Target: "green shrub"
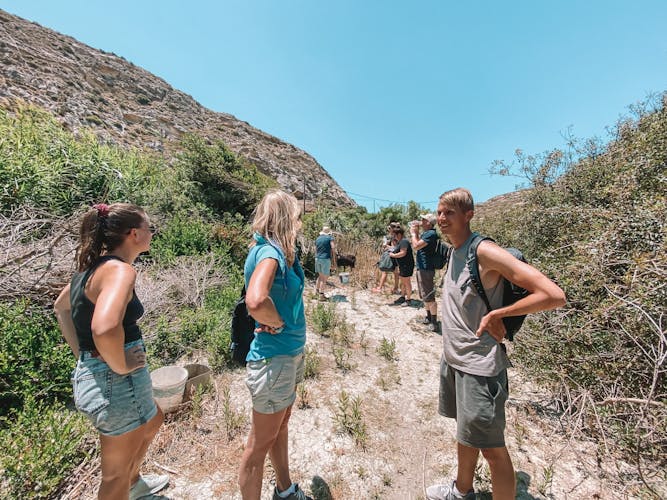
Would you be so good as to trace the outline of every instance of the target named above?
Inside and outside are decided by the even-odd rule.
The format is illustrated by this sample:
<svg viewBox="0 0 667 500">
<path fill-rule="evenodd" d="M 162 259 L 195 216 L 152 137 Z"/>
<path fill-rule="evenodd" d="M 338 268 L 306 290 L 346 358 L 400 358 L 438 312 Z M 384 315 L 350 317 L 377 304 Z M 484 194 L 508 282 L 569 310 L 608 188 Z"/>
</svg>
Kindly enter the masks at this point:
<svg viewBox="0 0 667 500">
<path fill-rule="evenodd" d="M 72 395 L 70 380 L 71 371 L 76 363 L 69 346 L 63 340 L 52 312 L 32 305 L 25 299 L 12 304 L 0 304 L 0 381 L 0 415 L 6 415 L 11 409 L 20 409 L 29 395 L 33 395 L 41 401 L 52 401 L 56 399 L 70 399 Z"/>
<path fill-rule="evenodd" d="M 224 286 L 208 290 L 206 294 L 203 307 L 181 309 L 172 320 L 162 317 L 157 321 L 154 331 L 146 332 L 152 340 L 148 342 L 149 356 L 152 366 L 172 362 L 184 355 L 191 354 L 195 349 L 209 352 L 209 363 L 216 372 L 232 364 L 230 348 L 231 338 L 231 312 L 240 294 L 240 274 L 232 269 L 230 273 L 230 282 Z"/>
<path fill-rule="evenodd" d="M 335 309 L 335 305 L 331 303 L 316 303 L 312 310 L 309 318 L 316 333 L 323 334 L 331 331 L 338 323 L 338 317 Z"/>
<path fill-rule="evenodd" d="M 397 359 L 396 346 L 396 341 L 393 339 L 388 339 L 383 337 L 380 344 L 377 349 L 378 354 L 384 358 L 388 361 L 392 361 Z"/>
<path fill-rule="evenodd" d="M 161 162 L 149 155 L 137 153 L 101 143 L 93 133 L 83 130 L 76 138 L 66 130 L 47 112 L 31 107 L 21 107 L 12 114 L 5 110 L 0 110 L 0 170 L 0 185 L 9 187 L 0 191 L 0 212 L 6 214 L 24 204 L 46 209 L 53 215 L 69 215 L 80 207 L 97 201 L 110 200 L 131 201 L 142 205 L 147 201 L 145 193 L 154 176 L 159 175 Z"/>
<path fill-rule="evenodd" d="M 25 401 L 23 409 L 13 416 L 11 425 L 3 424 L 0 433 L 0 468 L 3 472 L 3 479 L 0 494 L 3 498 L 53 498 L 59 486 L 82 460 L 94 450 L 91 428 L 83 416 L 66 409 L 60 402 L 50 406 L 30 396 Z M 85 439 L 88 434 L 92 439 Z"/>
<path fill-rule="evenodd" d="M 304 352 L 305 362 L 304 371 L 304 378 L 318 378 L 321 370 L 321 360 L 316 348 L 310 346 L 306 346 Z"/>
<path fill-rule="evenodd" d="M 627 456 L 660 464 L 664 471 L 667 428 L 667 378 L 658 374 L 664 373 L 664 307 L 667 302 L 667 240 L 667 175 L 667 111 L 664 106 L 666 94 L 656 103 L 640 112 L 636 120 L 621 120 L 614 131 L 615 139 L 603 148 L 597 141 L 572 141 L 568 152 L 554 151 L 530 157 L 518 152 L 516 162 L 501 170 L 506 173 L 517 171 L 531 180 L 531 189 L 514 195 L 512 201 L 495 203 L 492 210 L 481 207 L 474 227 L 494 237 L 503 245 L 521 247 L 530 262 L 558 283 L 566 293 L 569 302 L 562 311 L 533 315 L 517 337 L 514 354 L 518 362 L 537 379 L 552 387 L 557 395 L 562 394 L 562 408 L 574 415 L 586 414 L 587 431 L 622 449 Z"/>
<path fill-rule="evenodd" d="M 150 256 L 158 262 L 168 264 L 173 262 L 175 257 L 181 256 L 202 255 L 209 252 L 214 241 L 212 225 L 200 220 L 190 220 L 177 215 L 164 224 L 154 238 L 151 244 Z"/>
<path fill-rule="evenodd" d="M 195 201 L 211 208 L 214 214 L 219 215 L 228 212 L 238 212 L 246 217 L 250 214 L 269 187 L 278 187 L 274 180 L 258 171 L 255 167 L 233 153 L 222 141 L 218 140 L 211 144 L 205 139 L 192 134 L 184 135 L 180 145 L 182 149 L 176 159 L 175 165 L 192 184 L 196 186 Z"/>
</svg>

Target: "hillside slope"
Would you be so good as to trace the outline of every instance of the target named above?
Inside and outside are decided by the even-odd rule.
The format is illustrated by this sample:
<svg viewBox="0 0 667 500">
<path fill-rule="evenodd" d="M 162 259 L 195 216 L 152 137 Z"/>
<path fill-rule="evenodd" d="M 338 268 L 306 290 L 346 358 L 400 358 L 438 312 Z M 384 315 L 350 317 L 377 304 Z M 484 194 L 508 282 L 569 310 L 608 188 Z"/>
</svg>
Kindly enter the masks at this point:
<svg viewBox="0 0 667 500">
<path fill-rule="evenodd" d="M 103 138 L 125 146 L 154 149 L 170 156 L 180 137 L 186 133 L 195 133 L 212 140 L 222 139 L 232 151 L 256 165 L 259 170 L 276 180 L 283 188 L 300 196 L 305 187 L 307 199 L 319 198 L 337 206 L 352 206 L 356 205 L 318 162 L 306 152 L 271 135 L 259 130 L 229 114 L 214 112 L 202 106 L 190 96 L 172 87 L 160 78 L 114 54 L 94 49 L 74 39 L 0 10 L 0 106 L 11 107 L 17 98 L 50 110 L 69 130 L 78 131 L 82 126 L 91 127 Z"/>
</svg>

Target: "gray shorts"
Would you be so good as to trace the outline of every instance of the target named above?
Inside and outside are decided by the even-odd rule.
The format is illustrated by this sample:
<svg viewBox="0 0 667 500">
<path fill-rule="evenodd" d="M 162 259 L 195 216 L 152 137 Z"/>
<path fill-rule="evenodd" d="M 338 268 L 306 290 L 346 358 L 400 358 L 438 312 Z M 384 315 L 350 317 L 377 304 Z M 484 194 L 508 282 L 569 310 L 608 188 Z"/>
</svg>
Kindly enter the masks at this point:
<svg viewBox="0 0 667 500">
<path fill-rule="evenodd" d="M 246 385 L 250 391 L 254 410 L 259 413 L 268 414 L 276 413 L 288 407 L 294 403 L 296 396 L 296 385 L 304 380 L 304 353 L 295 356 L 281 355 L 256 361 L 248 361 L 246 367 Z"/>
<path fill-rule="evenodd" d="M 505 447 L 504 433 L 505 425 L 505 406 L 508 396 L 508 382 L 506 369 L 502 370 L 499 374 L 493 377 L 487 377 L 468 374 L 452 368 L 442 358 L 440 369 L 439 413 L 443 416 L 456 419 L 457 425 L 457 441 L 466 446 L 482 449 Z"/>
<path fill-rule="evenodd" d="M 418 281 L 420 298 L 426 303 L 435 302 L 435 291 L 434 284 L 435 274 L 435 270 L 417 270 L 418 276 Z"/>
<path fill-rule="evenodd" d="M 331 259 L 315 258 L 315 272 L 322 275 L 329 276 L 331 272 Z"/>
</svg>

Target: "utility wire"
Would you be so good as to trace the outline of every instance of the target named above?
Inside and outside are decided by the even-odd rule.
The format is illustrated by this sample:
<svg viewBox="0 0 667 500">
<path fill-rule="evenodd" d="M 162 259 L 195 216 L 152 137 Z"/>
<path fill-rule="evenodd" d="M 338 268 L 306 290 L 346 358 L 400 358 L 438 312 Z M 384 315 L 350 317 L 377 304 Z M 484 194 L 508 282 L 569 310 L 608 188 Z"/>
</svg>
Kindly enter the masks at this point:
<svg viewBox="0 0 667 500">
<path fill-rule="evenodd" d="M 346 193 L 355 197 L 359 197 L 370 200 L 383 202 L 395 204 L 406 205 L 411 201 L 420 205 L 430 204 L 434 203 L 438 203 L 439 200 L 429 201 L 416 201 L 412 200 L 406 201 L 391 200 L 378 198 L 366 195 L 356 193 L 346 190 Z"/>
</svg>

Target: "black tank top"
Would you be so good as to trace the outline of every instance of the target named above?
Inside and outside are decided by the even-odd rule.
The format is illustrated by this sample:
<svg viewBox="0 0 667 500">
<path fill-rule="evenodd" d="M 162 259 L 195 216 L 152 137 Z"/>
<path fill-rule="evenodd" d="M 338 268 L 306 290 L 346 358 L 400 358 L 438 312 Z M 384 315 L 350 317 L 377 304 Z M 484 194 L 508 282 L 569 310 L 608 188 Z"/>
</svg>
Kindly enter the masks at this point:
<svg viewBox="0 0 667 500">
<path fill-rule="evenodd" d="M 85 286 L 90 276 L 99 265 L 110 260 L 123 260 L 116 256 L 108 255 L 100 257 L 96 263 L 88 269 L 73 276 L 70 289 L 70 300 L 72 317 L 76 332 L 80 350 L 91 351 L 96 349 L 93 339 L 91 327 L 95 305 L 85 296 Z M 135 341 L 142 338 L 142 333 L 136 322 L 143 314 L 144 310 L 143 306 L 133 290 L 132 298 L 127 306 L 123 321 L 123 327 L 125 336 L 124 343 Z"/>
</svg>

